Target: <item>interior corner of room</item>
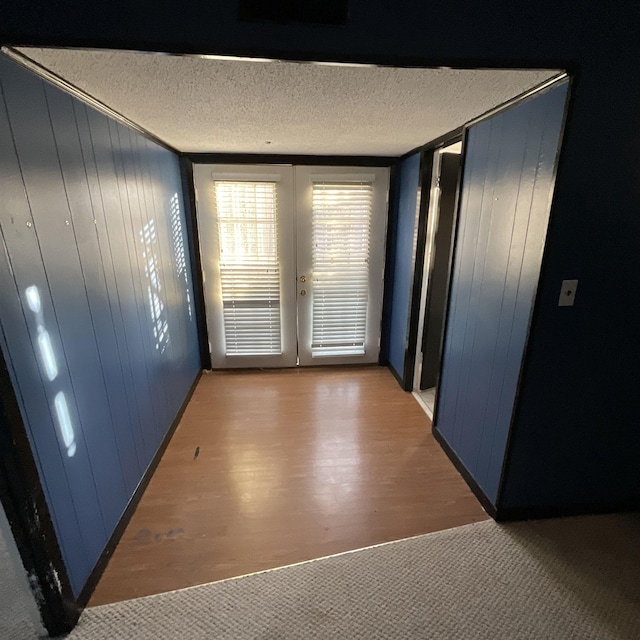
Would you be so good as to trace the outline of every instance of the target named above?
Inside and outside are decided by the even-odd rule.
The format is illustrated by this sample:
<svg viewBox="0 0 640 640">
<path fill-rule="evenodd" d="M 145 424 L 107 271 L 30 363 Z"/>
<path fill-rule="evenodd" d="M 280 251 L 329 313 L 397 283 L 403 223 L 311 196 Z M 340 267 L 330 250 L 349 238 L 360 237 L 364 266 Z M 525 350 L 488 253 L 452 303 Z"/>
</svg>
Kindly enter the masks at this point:
<svg viewBox="0 0 640 640">
<path fill-rule="evenodd" d="M 0 347 L 2 352 L 0 433 L 7 442 L 21 437 L 22 483 L 40 492 L 42 518 L 11 523 L 20 549 L 30 549 L 29 526 L 41 527 L 63 596 L 38 603 L 48 631 L 70 629 L 82 608 L 237 576 L 482 520 L 531 517 L 602 508 L 575 495 L 558 496 L 528 478 L 527 433 L 522 427 L 525 365 L 534 354 L 531 330 L 548 249 L 546 243 L 572 81 L 562 68 L 463 68 L 322 64 L 215 55 L 163 55 L 123 50 L 21 47 L 4 49 L 0 59 Z M 0 464 L 0 497 L 4 505 L 28 500 Z M 565 319 L 571 314 L 578 281 L 571 279 L 560 297 Z M 33 581 L 47 582 L 43 562 L 33 561 Z"/>
</svg>

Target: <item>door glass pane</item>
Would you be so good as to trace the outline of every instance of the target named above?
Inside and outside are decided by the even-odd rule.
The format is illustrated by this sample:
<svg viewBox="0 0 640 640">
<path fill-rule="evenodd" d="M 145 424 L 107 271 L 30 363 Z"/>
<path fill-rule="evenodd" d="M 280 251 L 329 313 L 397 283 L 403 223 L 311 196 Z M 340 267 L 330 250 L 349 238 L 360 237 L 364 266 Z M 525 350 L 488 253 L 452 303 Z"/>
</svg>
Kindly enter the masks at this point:
<svg viewBox="0 0 640 640">
<path fill-rule="evenodd" d="M 280 269 L 278 251 L 277 191 L 275 182 L 216 181 L 215 186 L 220 274 L 223 307 L 225 355 L 276 355 L 281 353 Z"/>
<path fill-rule="evenodd" d="M 351 355 L 360 355 L 365 353 L 367 309 L 369 300 L 369 259 L 373 185 L 368 182 L 315 182 L 312 188 L 312 257 L 313 279 L 312 341 L 311 349 L 312 357 Z"/>
</svg>

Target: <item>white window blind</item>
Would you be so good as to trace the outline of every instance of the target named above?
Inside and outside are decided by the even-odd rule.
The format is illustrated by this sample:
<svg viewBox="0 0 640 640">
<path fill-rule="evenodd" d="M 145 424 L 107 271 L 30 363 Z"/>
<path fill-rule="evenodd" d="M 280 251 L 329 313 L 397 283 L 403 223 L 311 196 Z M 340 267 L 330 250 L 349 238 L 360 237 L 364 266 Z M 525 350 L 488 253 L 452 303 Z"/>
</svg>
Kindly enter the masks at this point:
<svg viewBox="0 0 640 640">
<path fill-rule="evenodd" d="M 226 355 L 276 355 L 281 353 L 280 273 L 278 252 L 277 195 L 276 182 L 224 181 L 215 181 L 215 191 L 219 248 L 219 260 L 223 307 L 225 350 Z"/>
<path fill-rule="evenodd" d="M 312 337 L 312 357 L 364 354 L 369 293 L 369 260 L 373 186 L 370 182 L 314 182 L 312 192 L 312 241 L 313 285 Z"/>
</svg>

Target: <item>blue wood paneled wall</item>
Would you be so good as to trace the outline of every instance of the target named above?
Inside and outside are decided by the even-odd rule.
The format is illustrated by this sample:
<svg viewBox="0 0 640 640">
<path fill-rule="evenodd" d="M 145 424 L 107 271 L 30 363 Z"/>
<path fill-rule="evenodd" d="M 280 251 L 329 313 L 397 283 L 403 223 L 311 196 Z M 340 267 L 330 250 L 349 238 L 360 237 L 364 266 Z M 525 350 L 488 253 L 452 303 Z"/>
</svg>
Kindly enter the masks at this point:
<svg viewBox="0 0 640 640">
<path fill-rule="evenodd" d="M 416 153 L 400 162 L 398 166 L 398 179 L 395 260 L 393 275 L 391 317 L 389 328 L 389 362 L 399 377 L 403 378 L 405 353 L 407 347 L 410 304 L 415 264 L 418 193 L 420 182 L 420 153 Z"/>
<path fill-rule="evenodd" d="M 80 591 L 185 398 L 199 368 L 197 336 L 192 306 L 192 288 L 178 157 L 41 80 L 0 55 L 0 327 L 0 342 L 8 361 L 66 565 L 76 594 Z"/>
<path fill-rule="evenodd" d="M 492 503 L 496 503 L 519 375 L 540 268 L 554 179 L 554 170 L 568 86 L 565 82 L 473 126 L 468 131 L 455 256 L 436 421 L 438 430 Z"/>
</svg>

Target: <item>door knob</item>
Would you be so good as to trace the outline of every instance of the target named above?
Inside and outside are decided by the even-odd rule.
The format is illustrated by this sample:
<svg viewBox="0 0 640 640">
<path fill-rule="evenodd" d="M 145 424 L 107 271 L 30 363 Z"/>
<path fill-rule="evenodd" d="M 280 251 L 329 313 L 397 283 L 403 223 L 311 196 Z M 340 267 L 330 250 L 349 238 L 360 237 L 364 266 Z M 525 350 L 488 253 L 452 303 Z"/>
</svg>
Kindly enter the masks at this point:
<svg viewBox="0 0 640 640">
<path fill-rule="evenodd" d="M 300 291 L 300 295 L 303 296 L 305 296 L 307 292 L 305 292 L 307 291 L 303 289 Z"/>
<path fill-rule="evenodd" d="M 303 274 L 301 277 L 300 275 L 299 281 L 302 283 L 306 282 L 306 278 Z"/>
</svg>

